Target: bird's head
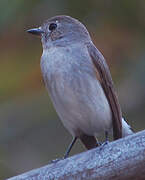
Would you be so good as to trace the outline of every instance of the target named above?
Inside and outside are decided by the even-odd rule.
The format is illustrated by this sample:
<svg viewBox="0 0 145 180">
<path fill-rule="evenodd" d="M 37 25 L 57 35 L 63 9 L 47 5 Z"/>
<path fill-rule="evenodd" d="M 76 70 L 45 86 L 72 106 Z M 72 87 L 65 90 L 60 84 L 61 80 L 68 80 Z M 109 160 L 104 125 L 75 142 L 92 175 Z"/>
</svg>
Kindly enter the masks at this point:
<svg viewBox="0 0 145 180">
<path fill-rule="evenodd" d="M 43 47 L 46 48 L 50 46 L 55 45 L 61 46 L 66 45 L 70 43 L 77 42 L 86 41 L 90 40 L 90 37 L 88 32 L 86 28 L 82 23 L 75 19 L 69 16 L 64 16 L 64 15 L 62 16 L 56 16 L 51 18 L 46 21 L 38 28 L 31 29 L 26 32 L 28 32 L 38 36 L 41 36 Z"/>
</svg>

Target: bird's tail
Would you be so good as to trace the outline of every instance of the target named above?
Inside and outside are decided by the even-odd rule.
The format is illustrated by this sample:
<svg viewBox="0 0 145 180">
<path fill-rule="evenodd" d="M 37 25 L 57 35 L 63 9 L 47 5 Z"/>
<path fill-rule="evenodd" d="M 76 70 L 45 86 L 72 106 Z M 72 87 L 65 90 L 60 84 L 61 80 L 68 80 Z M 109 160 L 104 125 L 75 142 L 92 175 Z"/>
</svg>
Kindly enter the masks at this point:
<svg viewBox="0 0 145 180">
<path fill-rule="evenodd" d="M 124 137 L 130 135 L 134 133 L 132 129 L 131 128 L 124 119 L 123 117 L 122 120 L 122 137 Z"/>
</svg>

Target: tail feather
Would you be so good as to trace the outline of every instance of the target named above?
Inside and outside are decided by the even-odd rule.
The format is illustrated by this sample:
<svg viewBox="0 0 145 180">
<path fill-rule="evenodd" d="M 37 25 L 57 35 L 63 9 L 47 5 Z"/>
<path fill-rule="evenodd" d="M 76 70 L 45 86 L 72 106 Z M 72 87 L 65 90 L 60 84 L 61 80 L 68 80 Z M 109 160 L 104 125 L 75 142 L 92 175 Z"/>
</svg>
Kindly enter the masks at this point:
<svg viewBox="0 0 145 180">
<path fill-rule="evenodd" d="M 124 137 L 130 135 L 134 133 L 131 128 L 124 119 L 123 117 L 122 119 L 122 137 Z"/>
<path fill-rule="evenodd" d="M 99 145 L 95 137 L 93 136 L 89 136 L 85 134 L 84 134 L 80 136 L 80 139 L 84 145 L 87 149 L 91 149 L 96 147 L 99 146 Z"/>
</svg>

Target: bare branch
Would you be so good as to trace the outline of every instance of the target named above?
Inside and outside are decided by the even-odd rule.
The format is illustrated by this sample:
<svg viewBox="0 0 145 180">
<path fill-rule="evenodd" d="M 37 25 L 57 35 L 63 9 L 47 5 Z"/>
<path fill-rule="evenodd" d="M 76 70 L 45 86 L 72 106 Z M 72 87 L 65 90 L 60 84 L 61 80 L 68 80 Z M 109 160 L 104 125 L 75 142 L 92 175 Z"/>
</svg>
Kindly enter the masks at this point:
<svg viewBox="0 0 145 180">
<path fill-rule="evenodd" d="M 129 180 L 127 179 L 138 180 L 145 179 L 145 130 L 131 136 L 112 142 L 107 145 L 101 146 L 95 149 L 90 150 L 58 162 L 56 163 L 50 164 L 44 167 L 30 171 L 18 176 L 7 179 L 10 180 L 63 180 L 74 180 L 72 179 L 79 180 L 81 179 L 86 180 L 94 180 L 98 179 L 105 180 Z"/>
</svg>

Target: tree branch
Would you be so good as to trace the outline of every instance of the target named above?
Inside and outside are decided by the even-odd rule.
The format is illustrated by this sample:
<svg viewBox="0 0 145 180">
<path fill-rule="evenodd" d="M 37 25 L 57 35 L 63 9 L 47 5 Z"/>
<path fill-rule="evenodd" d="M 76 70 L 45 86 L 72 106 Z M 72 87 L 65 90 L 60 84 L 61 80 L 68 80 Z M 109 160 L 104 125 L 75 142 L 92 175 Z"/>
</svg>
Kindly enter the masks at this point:
<svg viewBox="0 0 145 180">
<path fill-rule="evenodd" d="M 30 171 L 18 176 L 7 179 L 10 180 L 59 180 L 73 180 L 71 179 L 80 180 L 80 179 L 87 180 L 97 180 L 95 179 L 108 180 L 129 180 L 127 179 L 138 180 L 145 179 L 145 130 L 132 135 L 112 142 L 107 145 L 101 146 L 97 148 L 90 150 L 63 160 L 56 162 L 58 163 L 53 163 L 41 168 Z"/>
</svg>

